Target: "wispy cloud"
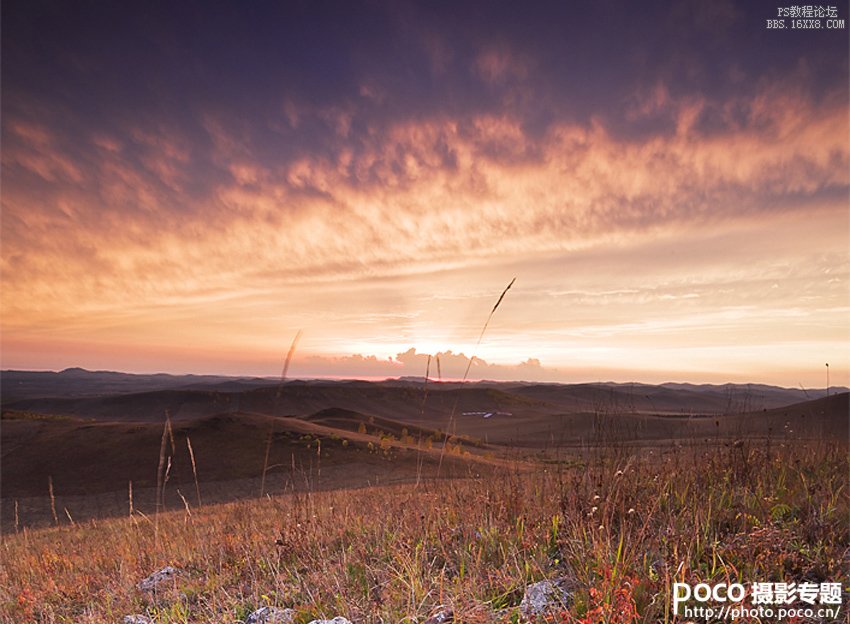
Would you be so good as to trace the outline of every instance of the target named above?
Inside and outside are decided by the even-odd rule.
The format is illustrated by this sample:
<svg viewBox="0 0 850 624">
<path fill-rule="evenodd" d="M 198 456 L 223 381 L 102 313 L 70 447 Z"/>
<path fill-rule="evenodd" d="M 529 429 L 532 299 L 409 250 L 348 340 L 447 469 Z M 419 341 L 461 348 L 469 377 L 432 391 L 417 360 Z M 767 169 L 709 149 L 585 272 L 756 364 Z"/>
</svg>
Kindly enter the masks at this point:
<svg viewBox="0 0 850 624">
<path fill-rule="evenodd" d="M 26 266 L 7 275 L 9 288 L 38 286 L 31 278 L 61 263 L 82 278 L 50 286 L 74 291 L 96 267 L 97 280 L 113 281 L 120 298 L 146 275 L 166 289 L 175 282 L 212 286 L 237 276 L 268 272 L 285 265 L 288 275 L 355 275 L 366 266 L 379 273 L 418 267 L 427 271 L 436 262 L 546 250 L 561 251 L 614 242 L 652 229 L 701 227 L 707 223 L 747 221 L 788 211 L 832 210 L 839 214 L 848 184 L 847 118 L 842 109 L 818 107 L 795 98 L 786 101 L 761 95 L 747 104 L 753 121 L 746 130 L 704 137 L 694 130 L 692 105 L 680 105 L 676 114 L 681 128 L 674 136 L 638 143 L 615 139 L 601 126 L 558 125 L 543 142 L 528 138 L 517 120 L 488 117 L 395 124 L 355 141 L 342 140 L 334 158 L 306 154 L 274 168 L 255 158 L 250 145 L 243 148 L 217 125 L 209 134 L 214 158 L 229 176 L 200 178 L 184 138 L 132 129 L 135 154 L 89 152 L 85 181 L 72 163 L 79 158 L 53 144 L 45 131 L 19 134 L 19 141 L 3 151 L 7 172 L 38 177 L 32 184 L 9 183 L 4 215 L 8 253 Z M 96 251 L 84 253 L 88 242 Z"/>
</svg>

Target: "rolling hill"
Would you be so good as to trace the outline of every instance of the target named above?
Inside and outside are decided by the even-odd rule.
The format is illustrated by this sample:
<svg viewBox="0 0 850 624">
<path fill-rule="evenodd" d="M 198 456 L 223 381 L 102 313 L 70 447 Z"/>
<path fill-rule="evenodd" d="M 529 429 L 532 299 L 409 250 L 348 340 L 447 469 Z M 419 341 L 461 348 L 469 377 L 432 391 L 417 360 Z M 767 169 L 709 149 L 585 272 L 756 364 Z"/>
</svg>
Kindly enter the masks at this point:
<svg viewBox="0 0 850 624">
<path fill-rule="evenodd" d="M 60 511 L 66 507 L 78 518 L 120 513 L 127 508 L 129 484 L 133 483 L 136 509 L 153 512 L 161 447 L 167 472 L 166 504 L 174 507 L 201 494 L 205 503 L 290 489 L 324 489 L 482 473 L 507 458 L 520 463 L 547 456 L 582 458 L 589 449 L 656 447 L 671 445 L 729 445 L 738 439 L 793 444 L 812 441 L 847 444 L 850 433 L 848 392 L 801 402 L 802 390 L 765 387 L 614 384 L 426 383 L 396 379 L 384 383 L 268 380 L 135 376 L 74 370 L 61 373 L 4 373 L 2 412 L 2 498 L 17 501 L 20 514 L 33 524 L 50 520 L 48 482 L 52 482 Z M 2 508 L 4 526 L 12 522 L 12 504 Z M 161 446 L 167 413 L 173 428 Z M 193 471 L 188 442 L 196 458 Z"/>
</svg>

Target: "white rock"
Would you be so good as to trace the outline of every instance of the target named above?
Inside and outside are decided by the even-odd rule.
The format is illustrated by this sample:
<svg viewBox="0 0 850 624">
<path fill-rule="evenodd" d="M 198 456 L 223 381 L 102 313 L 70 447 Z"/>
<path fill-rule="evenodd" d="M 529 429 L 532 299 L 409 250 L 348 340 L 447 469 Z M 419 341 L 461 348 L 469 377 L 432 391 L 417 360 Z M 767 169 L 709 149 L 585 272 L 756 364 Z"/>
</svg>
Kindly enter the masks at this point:
<svg viewBox="0 0 850 624">
<path fill-rule="evenodd" d="M 144 615 L 137 615 L 128 615 L 124 616 L 123 620 L 123 624 L 153 624 L 150 618 Z"/>
<path fill-rule="evenodd" d="M 275 607 L 266 606 L 258 609 L 249 615 L 244 624 L 290 624 L 294 621 L 295 613 L 294 609 L 279 609 Z"/>
<path fill-rule="evenodd" d="M 520 605 L 520 611 L 527 617 L 541 615 L 564 608 L 572 602 L 572 594 L 566 589 L 566 583 L 564 579 L 544 580 L 530 585 L 526 587 L 525 593 Z"/>
<path fill-rule="evenodd" d="M 174 579 L 178 573 L 177 569 L 170 566 L 166 566 L 150 575 L 138 584 L 139 589 L 150 592 L 154 591 L 162 582 Z"/>
<path fill-rule="evenodd" d="M 318 620 L 313 620 L 308 624 L 353 624 L 349 620 L 345 618 L 340 616 L 336 616 L 331 620 L 324 620 L 326 619 Z"/>
</svg>

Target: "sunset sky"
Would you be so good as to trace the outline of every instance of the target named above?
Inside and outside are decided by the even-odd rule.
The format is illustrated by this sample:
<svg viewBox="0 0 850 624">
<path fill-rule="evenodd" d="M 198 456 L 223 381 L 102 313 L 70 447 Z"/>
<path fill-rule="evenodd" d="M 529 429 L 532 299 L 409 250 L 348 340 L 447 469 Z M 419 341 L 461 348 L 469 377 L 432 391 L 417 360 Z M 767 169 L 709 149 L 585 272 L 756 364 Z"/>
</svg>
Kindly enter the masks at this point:
<svg viewBox="0 0 850 624">
<path fill-rule="evenodd" d="M 848 30 L 770 30 L 765 27 L 785 1 L 587 2 L 381 2 L 60 2 L 5 0 L 2 4 L 2 368 L 58 370 L 71 366 L 137 372 L 279 375 L 294 335 L 304 330 L 288 372 L 291 377 L 424 375 L 428 354 L 440 355 L 442 377 L 461 377 L 472 354 L 477 355 L 469 377 L 558 381 L 755 382 L 822 388 L 828 362 L 832 384 L 850 384 L 850 128 L 848 124 Z M 516 278 L 476 349 L 479 333 L 501 291 Z M 849 19 L 846 1 L 837 5 L 840 19 Z"/>
</svg>

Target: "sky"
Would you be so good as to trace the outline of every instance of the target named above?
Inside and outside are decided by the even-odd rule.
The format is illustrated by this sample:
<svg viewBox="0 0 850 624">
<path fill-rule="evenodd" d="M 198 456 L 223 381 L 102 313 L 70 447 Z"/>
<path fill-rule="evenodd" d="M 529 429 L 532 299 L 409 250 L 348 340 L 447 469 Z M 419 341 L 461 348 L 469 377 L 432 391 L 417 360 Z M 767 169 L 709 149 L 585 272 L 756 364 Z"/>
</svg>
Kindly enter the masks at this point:
<svg viewBox="0 0 850 624">
<path fill-rule="evenodd" d="M 532 381 L 755 382 L 812 387 L 850 383 L 850 144 L 847 28 L 807 30 L 766 28 L 784 0 L 656 2 L 284 1 L 63 2 L 6 0 L 2 4 L 1 364 L 4 369 L 59 370 L 69 366 L 128 371 L 279 376 L 295 335 L 302 332 L 287 373 L 292 377 L 462 377 Z M 515 282 L 481 333 L 498 296 L 515 277 Z M 837 4 L 838 19 L 850 20 L 847 3 Z"/>
</svg>

